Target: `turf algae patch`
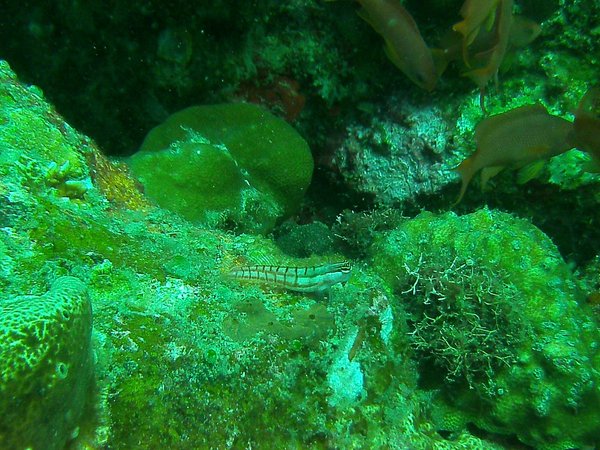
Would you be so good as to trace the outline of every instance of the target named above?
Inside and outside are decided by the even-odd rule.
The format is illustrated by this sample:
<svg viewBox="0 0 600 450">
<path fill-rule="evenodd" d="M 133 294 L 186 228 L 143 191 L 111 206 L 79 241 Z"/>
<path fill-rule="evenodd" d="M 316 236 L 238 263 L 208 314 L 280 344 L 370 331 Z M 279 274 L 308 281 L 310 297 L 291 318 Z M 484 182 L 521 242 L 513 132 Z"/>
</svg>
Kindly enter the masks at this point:
<svg viewBox="0 0 600 450">
<path fill-rule="evenodd" d="M 67 441 L 76 434 L 79 420 L 89 390 L 93 368 L 90 339 L 92 327 L 92 317 L 91 306 L 85 285 L 77 278 L 65 276 L 57 279 L 46 294 L 39 296 L 21 296 L 0 301 L 0 395 L 0 449 L 26 448 L 47 450 L 62 449 Z"/>
</svg>

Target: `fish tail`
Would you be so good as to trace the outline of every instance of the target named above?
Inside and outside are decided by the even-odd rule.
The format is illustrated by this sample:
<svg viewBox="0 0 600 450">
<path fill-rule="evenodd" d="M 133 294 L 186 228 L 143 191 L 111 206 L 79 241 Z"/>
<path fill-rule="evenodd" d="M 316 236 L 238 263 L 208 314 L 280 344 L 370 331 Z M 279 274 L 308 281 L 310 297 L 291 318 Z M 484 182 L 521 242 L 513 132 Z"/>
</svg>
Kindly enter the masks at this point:
<svg viewBox="0 0 600 450">
<path fill-rule="evenodd" d="M 457 166 L 454 170 L 458 172 L 461 177 L 462 182 L 460 192 L 456 201 L 452 204 L 452 208 L 453 207 L 460 203 L 473 176 L 475 171 L 473 162 L 472 158 L 467 158 Z"/>
</svg>

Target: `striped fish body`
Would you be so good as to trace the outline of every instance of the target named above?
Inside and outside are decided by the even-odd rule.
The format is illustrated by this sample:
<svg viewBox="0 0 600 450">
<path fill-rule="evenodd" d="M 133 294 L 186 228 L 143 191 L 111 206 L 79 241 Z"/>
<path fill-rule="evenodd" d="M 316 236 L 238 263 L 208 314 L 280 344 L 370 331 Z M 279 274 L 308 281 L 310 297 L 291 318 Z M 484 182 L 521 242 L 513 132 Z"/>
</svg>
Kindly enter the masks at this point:
<svg viewBox="0 0 600 450">
<path fill-rule="evenodd" d="M 351 273 L 351 264 L 347 261 L 343 262 L 313 266 L 300 267 L 288 266 L 264 265 L 241 266 L 233 269 L 229 274 L 234 278 L 240 280 L 250 280 L 260 282 L 292 291 L 310 293 L 321 293 L 327 290 L 332 286 L 338 283 L 344 283 L 349 280 Z"/>
</svg>

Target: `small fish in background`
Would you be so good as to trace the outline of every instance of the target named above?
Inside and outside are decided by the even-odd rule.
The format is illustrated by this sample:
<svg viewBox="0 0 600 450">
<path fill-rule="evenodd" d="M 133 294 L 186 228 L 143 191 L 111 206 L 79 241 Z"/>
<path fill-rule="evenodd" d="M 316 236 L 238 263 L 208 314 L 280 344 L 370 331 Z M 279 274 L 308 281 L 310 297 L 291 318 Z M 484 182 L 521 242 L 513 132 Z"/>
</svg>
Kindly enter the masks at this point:
<svg viewBox="0 0 600 450">
<path fill-rule="evenodd" d="M 311 266 L 295 266 L 269 265 L 261 264 L 235 267 L 229 272 L 229 276 L 238 280 L 255 282 L 271 287 L 280 288 L 297 292 L 322 294 L 329 290 L 332 286 L 341 283 L 346 283 L 350 278 L 352 270 L 351 264 L 347 261 Z"/>
<path fill-rule="evenodd" d="M 498 71 L 506 53 L 509 43 L 510 31 L 512 27 L 513 17 L 513 0 L 499 0 L 496 10 L 494 14 L 495 20 L 493 27 L 494 33 L 494 44 L 487 50 L 474 55 L 470 60 L 472 64 L 479 67 L 462 74 L 475 82 L 480 90 L 480 104 L 481 108 L 485 113 L 485 106 L 484 102 L 486 86 L 491 79 L 497 77 Z"/>
<path fill-rule="evenodd" d="M 468 52 L 468 48 L 475 40 L 480 33 L 482 26 L 489 32 L 492 27 L 495 20 L 495 15 L 499 0 L 466 0 L 460 9 L 460 14 L 464 19 L 460 22 L 456 23 L 452 28 L 455 32 L 462 34 L 461 44 L 462 56 L 466 66 L 470 67 Z"/>
<path fill-rule="evenodd" d="M 450 32 L 443 36 L 439 48 L 432 50 L 437 73 L 440 77 L 450 62 L 459 61 L 463 67 L 462 75 L 472 79 L 480 89 L 480 107 L 485 114 L 485 97 L 486 87 L 492 78 L 497 82 L 498 73 L 511 49 L 527 46 L 541 34 L 541 26 L 533 21 L 524 17 L 513 14 L 514 0 L 466 0 L 463 4 L 460 11 L 463 20 L 455 24 Z"/>
<path fill-rule="evenodd" d="M 600 86 L 595 86 L 590 88 L 582 98 L 579 104 L 576 114 L 573 126 L 573 132 L 571 136 L 571 144 L 575 147 L 590 154 L 593 160 L 589 171 L 600 172 Z"/>
<path fill-rule="evenodd" d="M 464 69 L 470 68 L 465 64 L 463 50 L 464 41 L 462 35 L 456 31 L 451 30 L 441 38 L 440 47 L 432 50 L 439 76 L 441 76 L 451 62 L 460 62 Z M 515 50 L 526 46 L 535 40 L 541 32 L 541 28 L 539 24 L 534 21 L 522 16 L 514 15 L 509 37 L 509 46 L 507 50 L 507 56 Z M 495 35 L 492 31 L 485 28 L 479 31 L 472 42 L 467 46 L 475 54 L 483 53 L 493 45 L 495 39 Z"/>
<path fill-rule="evenodd" d="M 475 128 L 475 140 L 477 148 L 474 154 L 465 160 L 456 168 L 462 179 L 462 184 L 459 196 L 455 204 L 460 202 L 472 177 L 481 170 L 481 186 L 484 187 L 487 181 L 507 166 L 513 166 L 522 167 L 535 161 L 548 159 L 573 148 L 572 136 L 574 124 L 560 117 L 549 114 L 545 107 L 540 104 L 523 106 L 482 120 Z"/>
<path fill-rule="evenodd" d="M 384 38 L 386 55 L 411 81 L 427 91 L 433 91 L 437 82 L 437 73 L 431 52 L 421 35 L 417 25 L 408 11 L 402 6 L 398 0 L 358 0 L 362 7 L 358 15 L 366 21 Z"/>
<path fill-rule="evenodd" d="M 362 7 L 358 13 L 376 32 L 382 36 L 385 42 L 384 50 L 387 56 L 395 66 L 399 69 L 414 83 L 423 89 L 431 91 L 435 88 L 438 78 L 431 51 L 425 42 L 412 16 L 402 5 L 399 0 L 357 0 Z"/>
<path fill-rule="evenodd" d="M 480 91 L 480 107 L 485 114 L 485 97 L 486 87 L 492 78 L 497 82 L 498 72 L 510 48 L 522 47 L 533 41 L 541 32 L 541 27 L 533 21 L 513 14 L 514 0 L 466 0 L 461 8 L 460 13 L 463 19 L 452 27 L 454 34 L 445 35 L 440 49 L 434 49 L 433 53 L 438 75 L 441 75 L 450 61 L 461 59 L 466 70 L 461 74 L 475 81 Z"/>
</svg>

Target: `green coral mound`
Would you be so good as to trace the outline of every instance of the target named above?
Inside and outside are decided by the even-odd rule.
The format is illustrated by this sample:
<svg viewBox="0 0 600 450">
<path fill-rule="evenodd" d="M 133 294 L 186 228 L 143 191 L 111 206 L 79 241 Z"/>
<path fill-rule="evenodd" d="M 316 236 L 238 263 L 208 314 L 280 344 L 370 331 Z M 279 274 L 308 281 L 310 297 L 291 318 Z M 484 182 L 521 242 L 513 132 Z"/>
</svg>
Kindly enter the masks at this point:
<svg viewBox="0 0 600 450">
<path fill-rule="evenodd" d="M 91 340 L 92 319 L 91 306 L 85 285 L 77 278 L 65 276 L 57 279 L 46 294 L 39 296 L 23 296 L 1 301 L 0 306 L 0 406 L 0 448 L 62 449 L 69 438 L 75 433 L 85 402 L 92 375 Z"/>
<path fill-rule="evenodd" d="M 423 213 L 377 240 L 372 249 L 372 258 L 376 271 L 386 279 L 402 302 L 399 308 L 408 313 L 412 345 L 420 359 L 422 387 L 439 389 L 441 393 L 432 412 L 439 429 L 459 431 L 469 422 L 488 432 L 517 436 L 522 442 L 537 448 L 566 449 L 597 445 L 600 434 L 600 394 L 598 390 L 600 359 L 597 346 L 600 336 L 588 310 L 578 302 L 581 296 L 573 276 L 552 242 L 530 223 L 507 214 L 484 209 L 462 217 L 449 213 L 439 216 Z"/>
<path fill-rule="evenodd" d="M 241 192 L 244 187 L 244 178 L 231 154 L 225 147 L 212 144 L 204 139 L 197 137 L 182 142 L 178 142 L 167 150 L 135 155 L 131 161 L 135 172 L 142 174 L 140 178 L 146 187 L 146 193 L 161 206 L 178 212 L 188 219 L 199 219 L 207 209 L 216 210 L 227 208 L 234 208 L 241 203 Z"/>
<path fill-rule="evenodd" d="M 130 160 L 131 169 L 144 186 L 147 195 L 162 207 L 176 212 L 191 221 L 202 221 L 214 224 L 233 222 L 237 228 L 246 231 L 268 232 L 272 229 L 277 219 L 287 216 L 297 209 L 312 177 L 313 161 L 309 147 L 304 140 L 289 124 L 256 105 L 239 103 L 189 107 L 172 115 L 166 121 L 149 132 L 140 149 Z"/>
</svg>

